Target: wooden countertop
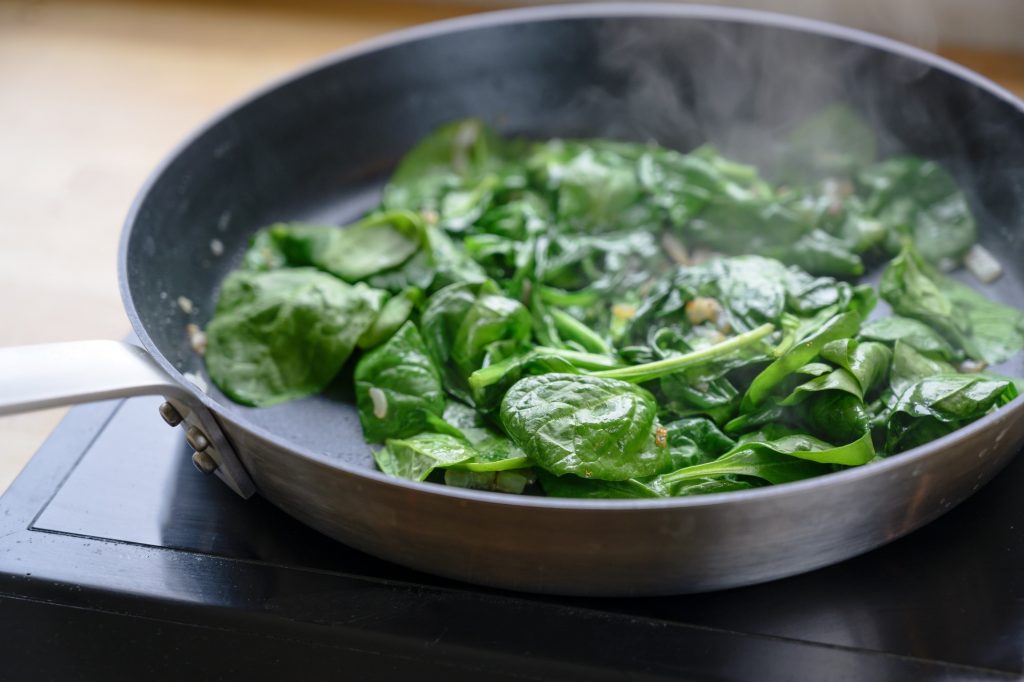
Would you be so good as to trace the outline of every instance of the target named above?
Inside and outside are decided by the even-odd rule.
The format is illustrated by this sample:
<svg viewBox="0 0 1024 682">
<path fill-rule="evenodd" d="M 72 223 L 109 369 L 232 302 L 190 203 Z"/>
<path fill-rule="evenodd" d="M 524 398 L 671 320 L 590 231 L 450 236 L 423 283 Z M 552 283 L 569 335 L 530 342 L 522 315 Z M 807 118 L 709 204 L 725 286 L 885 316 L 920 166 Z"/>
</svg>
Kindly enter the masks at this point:
<svg viewBox="0 0 1024 682">
<path fill-rule="evenodd" d="M 221 108 L 267 80 L 334 49 L 396 28 L 479 11 L 470 4 L 351 1 L 335 3 L 311 0 L 279 4 L 268 0 L 197 2 L 69 2 L 12 0 L 0 5 L 0 203 L 0 289 L 6 293 L 1 302 L 0 346 L 92 338 L 120 338 L 130 330 L 117 291 L 115 264 L 121 222 L 136 191 L 153 166 L 181 138 Z M 61 409 L 0 419 L 0 491 L 6 487 L 64 413 Z M 1024 96 L 1024 56 L 949 48 L 940 51 Z"/>
</svg>

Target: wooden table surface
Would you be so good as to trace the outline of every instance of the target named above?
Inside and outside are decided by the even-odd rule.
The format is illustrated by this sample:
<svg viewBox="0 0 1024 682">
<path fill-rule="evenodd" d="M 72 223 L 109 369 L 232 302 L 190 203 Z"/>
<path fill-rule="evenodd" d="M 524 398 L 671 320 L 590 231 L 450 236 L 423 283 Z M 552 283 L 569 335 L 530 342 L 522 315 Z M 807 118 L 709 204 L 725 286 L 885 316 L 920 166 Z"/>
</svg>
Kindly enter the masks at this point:
<svg viewBox="0 0 1024 682">
<path fill-rule="evenodd" d="M 0 2 L 0 292 L 0 346 L 92 338 L 121 338 L 130 330 L 117 291 L 115 259 L 121 223 L 133 196 L 152 167 L 181 138 L 215 112 L 263 82 L 331 50 L 396 28 L 478 11 L 473 5 L 370 1 L 273 3 L 264 0 L 200 2 L 56 2 L 38 0 Z M 63 414 L 63 409 L 0 419 L 0 491 L 7 486 Z M 1024 95 L 1024 56 L 950 48 L 939 51 Z"/>
</svg>

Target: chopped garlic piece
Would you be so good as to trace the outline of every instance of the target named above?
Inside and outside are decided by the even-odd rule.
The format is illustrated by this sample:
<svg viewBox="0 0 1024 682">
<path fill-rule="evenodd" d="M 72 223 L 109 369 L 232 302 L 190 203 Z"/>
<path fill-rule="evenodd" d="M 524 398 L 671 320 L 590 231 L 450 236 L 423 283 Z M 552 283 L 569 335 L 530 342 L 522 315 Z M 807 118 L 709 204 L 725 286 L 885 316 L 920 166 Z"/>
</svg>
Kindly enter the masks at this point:
<svg viewBox="0 0 1024 682">
<path fill-rule="evenodd" d="M 613 316 L 621 320 L 629 320 L 634 318 L 637 312 L 636 307 L 628 304 L 618 303 L 612 306 L 612 312 Z"/>
<path fill-rule="evenodd" d="M 373 405 L 373 413 L 376 418 L 383 419 L 387 418 L 388 408 L 388 403 L 386 395 L 381 389 L 372 386 L 368 393 Z"/>
<path fill-rule="evenodd" d="M 186 331 L 189 337 L 190 345 L 195 352 L 201 355 L 205 353 L 207 345 L 207 339 L 206 335 L 199 326 L 193 323 L 189 323 L 186 327 Z"/>
<path fill-rule="evenodd" d="M 710 321 L 716 324 L 723 310 L 719 302 L 714 298 L 698 296 L 686 303 L 685 308 L 687 318 L 692 325 L 698 325 L 704 322 Z"/>
<path fill-rule="evenodd" d="M 979 244 L 974 244 L 964 257 L 964 264 L 979 281 L 986 284 L 993 282 L 1002 275 L 1002 268 L 999 262 L 989 251 Z"/>
</svg>

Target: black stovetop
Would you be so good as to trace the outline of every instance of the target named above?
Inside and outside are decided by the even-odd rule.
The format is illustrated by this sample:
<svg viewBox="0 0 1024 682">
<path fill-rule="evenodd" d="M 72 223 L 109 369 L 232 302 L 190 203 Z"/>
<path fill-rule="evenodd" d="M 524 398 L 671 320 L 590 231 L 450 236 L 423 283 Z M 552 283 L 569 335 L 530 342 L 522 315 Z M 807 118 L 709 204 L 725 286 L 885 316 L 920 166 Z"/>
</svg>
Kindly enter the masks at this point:
<svg viewBox="0 0 1024 682">
<path fill-rule="evenodd" d="M 1018 491 L 1024 483 L 1024 458 L 1019 458 L 974 497 L 938 521 L 900 541 L 837 566 L 769 584 L 710 594 L 667 598 L 593 599 L 543 597 L 474 587 L 417 573 L 357 552 L 303 527 L 262 499 L 243 501 L 218 482 L 193 470 L 180 432 L 166 428 L 155 414 L 159 399 L 139 398 L 75 408 L 0 500 L 0 679 L 123 679 L 129 675 L 158 679 L 251 677 L 314 680 L 686 679 L 819 680 L 1021 679 L 1024 672 L 1024 504 Z"/>
</svg>

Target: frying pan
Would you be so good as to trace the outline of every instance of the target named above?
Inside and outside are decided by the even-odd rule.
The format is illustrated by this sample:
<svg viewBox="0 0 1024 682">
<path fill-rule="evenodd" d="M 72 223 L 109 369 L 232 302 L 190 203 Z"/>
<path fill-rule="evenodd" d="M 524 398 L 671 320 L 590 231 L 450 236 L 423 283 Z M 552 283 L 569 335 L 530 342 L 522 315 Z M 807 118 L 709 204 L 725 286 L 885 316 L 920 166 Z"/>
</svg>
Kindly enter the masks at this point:
<svg viewBox="0 0 1024 682">
<path fill-rule="evenodd" d="M 393 479 L 375 471 L 343 376 L 323 395 L 266 409 L 240 407 L 211 387 L 206 394 L 183 375 L 203 376 L 202 359 L 191 350 L 184 326 L 209 321 L 221 279 L 236 265 L 254 229 L 278 220 L 349 222 L 374 205 L 390 169 L 404 152 L 440 123 L 477 115 L 508 135 L 601 136 L 647 140 L 686 150 L 707 140 L 745 161 L 769 162 L 788 126 L 838 100 L 856 109 L 877 131 L 882 154 L 908 152 L 938 160 L 960 180 L 979 219 L 982 243 L 1001 259 L 1006 274 L 985 293 L 1010 304 L 1024 306 L 1024 164 L 1024 105 L 1004 90 L 964 68 L 903 44 L 837 26 L 762 13 L 702 7 L 626 4 L 536 8 L 481 15 L 414 28 L 334 55 L 275 83 L 220 115 L 176 150 L 143 187 L 125 222 L 119 265 L 123 302 L 142 347 L 102 341 L 0 350 L 0 413 L 150 392 L 167 396 L 162 417 L 185 428 L 198 468 L 215 473 L 244 497 L 257 492 L 302 522 L 353 547 L 406 566 L 470 582 L 518 590 L 579 595 L 648 595 L 705 591 L 766 581 L 835 563 L 893 540 L 934 519 L 977 490 L 1006 464 L 1024 441 L 1024 398 L 935 442 L 870 465 L 802 482 L 730 493 L 664 500 L 598 501 L 503 495 Z M 181 296 L 195 304 L 189 315 L 176 302 Z M 1002 369 L 1022 374 L 1020 363 Z"/>
</svg>

